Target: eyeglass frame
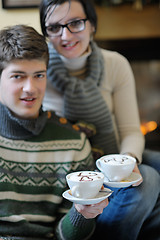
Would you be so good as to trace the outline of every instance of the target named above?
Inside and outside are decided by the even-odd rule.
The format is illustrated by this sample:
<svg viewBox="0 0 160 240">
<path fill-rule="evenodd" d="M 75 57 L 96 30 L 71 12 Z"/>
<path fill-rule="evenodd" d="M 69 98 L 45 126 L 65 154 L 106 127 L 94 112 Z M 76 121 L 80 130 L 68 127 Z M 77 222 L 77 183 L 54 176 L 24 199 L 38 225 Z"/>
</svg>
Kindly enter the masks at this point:
<svg viewBox="0 0 160 240">
<path fill-rule="evenodd" d="M 53 37 L 57 37 L 62 36 L 63 32 L 63 29 L 66 28 L 70 31 L 69 32 L 73 33 L 71 34 L 78 33 L 84 30 L 86 25 L 85 25 L 87 20 L 89 19 L 87 18 L 84 19 L 78 19 L 70 22 L 66 24 L 52 24 L 45 27 L 46 28 L 46 32 L 48 36 L 52 37 L 52 35 L 48 34 L 47 32 L 47 28 L 50 27 L 57 25 L 61 27 L 62 31 L 61 30 L 61 34 L 57 35 L 54 36 L 54 34 Z M 83 21 L 84 25 L 84 28 L 81 30 L 76 32 L 72 32 L 69 28 L 68 25 L 69 25 L 74 22 L 76 22 L 77 21 Z"/>
</svg>

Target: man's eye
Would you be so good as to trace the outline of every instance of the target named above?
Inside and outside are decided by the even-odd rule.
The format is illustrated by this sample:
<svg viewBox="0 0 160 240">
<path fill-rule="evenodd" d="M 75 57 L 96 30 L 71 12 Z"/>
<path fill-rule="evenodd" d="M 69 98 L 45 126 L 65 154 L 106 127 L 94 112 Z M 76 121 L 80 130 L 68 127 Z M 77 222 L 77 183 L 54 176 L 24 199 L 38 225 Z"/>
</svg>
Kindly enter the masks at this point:
<svg viewBox="0 0 160 240">
<path fill-rule="evenodd" d="M 24 76 L 18 75 L 12 75 L 11 78 L 18 79 L 20 79 Z"/>
<path fill-rule="evenodd" d="M 45 74 L 38 74 L 34 77 L 39 78 L 44 78 L 45 76 Z"/>
</svg>

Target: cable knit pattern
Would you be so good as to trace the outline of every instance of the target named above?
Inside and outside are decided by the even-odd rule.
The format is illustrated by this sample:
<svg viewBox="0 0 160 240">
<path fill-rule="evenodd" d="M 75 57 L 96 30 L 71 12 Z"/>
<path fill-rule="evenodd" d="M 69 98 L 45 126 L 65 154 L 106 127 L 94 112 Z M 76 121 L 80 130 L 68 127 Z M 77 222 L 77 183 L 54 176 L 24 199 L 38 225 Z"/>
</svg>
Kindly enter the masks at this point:
<svg viewBox="0 0 160 240">
<path fill-rule="evenodd" d="M 37 135 L 41 132 L 45 125 L 47 120 L 47 112 L 42 112 L 44 111 L 40 110 L 39 118 L 31 120 L 19 119 L 12 115 L 9 109 L 0 103 L 0 111 L 1 115 L 0 124 L 0 134 L 4 137 L 12 139 L 27 139 L 35 135 Z"/>
</svg>

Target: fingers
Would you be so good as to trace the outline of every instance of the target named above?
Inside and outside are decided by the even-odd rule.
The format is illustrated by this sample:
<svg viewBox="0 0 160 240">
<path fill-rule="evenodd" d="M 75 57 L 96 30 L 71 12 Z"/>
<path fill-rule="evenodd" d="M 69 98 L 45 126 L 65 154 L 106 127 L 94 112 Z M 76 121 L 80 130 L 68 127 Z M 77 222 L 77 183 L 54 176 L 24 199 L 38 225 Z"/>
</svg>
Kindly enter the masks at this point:
<svg viewBox="0 0 160 240">
<path fill-rule="evenodd" d="M 133 187 L 138 186 L 143 182 L 143 178 L 142 177 L 139 181 L 132 185 Z M 141 178 L 142 176 L 138 167 L 136 163 L 134 170 L 132 171 L 135 172 L 141 175 Z"/>
<path fill-rule="evenodd" d="M 143 181 L 143 179 L 142 179 L 131 186 L 134 186 L 132 187 L 139 186 Z"/>
<path fill-rule="evenodd" d="M 85 205 L 75 204 L 75 207 L 79 213 L 80 213 L 87 219 L 94 218 L 98 215 L 102 213 L 104 208 L 108 205 L 108 199 L 106 199 L 100 202 L 100 203 L 89 205 Z"/>
</svg>

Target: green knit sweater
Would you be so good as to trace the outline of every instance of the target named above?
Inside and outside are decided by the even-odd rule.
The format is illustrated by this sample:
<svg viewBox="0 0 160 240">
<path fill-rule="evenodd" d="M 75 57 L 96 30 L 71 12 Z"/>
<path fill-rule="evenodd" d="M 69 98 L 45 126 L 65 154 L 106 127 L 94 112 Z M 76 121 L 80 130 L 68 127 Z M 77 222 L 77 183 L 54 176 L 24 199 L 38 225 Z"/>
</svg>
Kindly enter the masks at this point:
<svg viewBox="0 0 160 240">
<path fill-rule="evenodd" d="M 78 213 L 69 201 L 63 199 L 62 194 L 67 188 L 65 176 L 72 171 L 87 170 L 93 170 L 94 166 L 89 143 L 84 134 L 74 130 L 73 126 L 68 123 L 66 119 L 57 117 L 54 113 L 45 113 L 41 112 L 40 117 L 34 121 L 18 119 L 12 115 L 10 111 L 0 103 L 0 192 L 0 236 L 16 236 L 46 239 L 83 239 L 88 239 L 94 230 L 94 220 L 88 220 Z"/>
</svg>

